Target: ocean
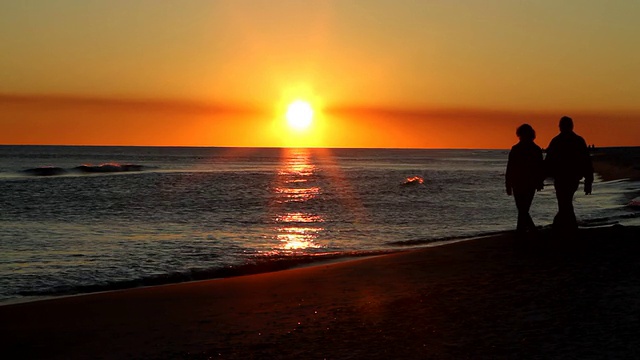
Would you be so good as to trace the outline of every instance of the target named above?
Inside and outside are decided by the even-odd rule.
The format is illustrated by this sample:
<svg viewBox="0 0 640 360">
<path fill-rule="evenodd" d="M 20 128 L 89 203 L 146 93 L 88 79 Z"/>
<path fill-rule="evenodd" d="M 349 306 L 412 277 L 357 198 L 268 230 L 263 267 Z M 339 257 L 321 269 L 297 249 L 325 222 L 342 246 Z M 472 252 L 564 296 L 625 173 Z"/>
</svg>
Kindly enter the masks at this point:
<svg viewBox="0 0 640 360">
<path fill-rule="evenodd" d="M 0 304 L 66 295 L 230 276 L 278 269 L 346 257 L 378 254 L 515 229 L 516 211 L 513 199 L 505 194 L 504 179 L 508 150 L 314 149 L 137 147 L 0 146 Z M 593 195 L 586 196 L 579 190 L 575 198 L 576 211 L 582 227 L 616 224 L 640 225 L 640 208 L 632 206 L 640 194 L 640 182 L 621 180 L 603 182 L 596 176 Z M 538 226 L 549 226 L 556 212 L 556 200 L 550 181 L 536 196 L 530 213 Z"/>
</svg>

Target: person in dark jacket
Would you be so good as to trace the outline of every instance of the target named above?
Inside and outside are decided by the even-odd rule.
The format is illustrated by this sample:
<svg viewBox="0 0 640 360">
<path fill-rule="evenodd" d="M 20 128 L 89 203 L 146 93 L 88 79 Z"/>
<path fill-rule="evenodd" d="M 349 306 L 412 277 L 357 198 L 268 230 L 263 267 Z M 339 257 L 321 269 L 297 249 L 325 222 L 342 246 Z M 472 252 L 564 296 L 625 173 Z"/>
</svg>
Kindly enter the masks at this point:
<svg viewBox="0 0 640 360">
<path fill-rule="evenodd" d="M 554 185 L 558 206 L 558 211 L 554 219 L 553 225 L 554 229 L 565 230 L 577 230 L 577 222 L 573 206 L 573 197 L 579 186 L 580 180 L 584 178 L 584 191 L 586 195 L 591 194 L 593 179 L 593 168 L 588 148 L 584 139 L 573 131 L 573 120 L 569 117 L 565 116 L 560 119 L 559 126 L 560 134 L 553 138 L 548 146 L 545 161 L 547 176 L 554 178 Z"/>
<path fill-rule="evenodd" d="M 506 191 L 508 195 L 514 196 L 518 212 L 517 227 L 517 232 L 522 233 L 536 230 L 535 225 L 529 213 L 529 212 L 536 190 L 542 190 L 544 180 L 543 159 L 542 150 L 534 141 L 536 137 L 535 130 L 528 124 L 524 124 L 517 128 L 516 133 L 520 140 L 517 144 L 512 147 L 509 154 L 505 179 Z"/>
</svg>

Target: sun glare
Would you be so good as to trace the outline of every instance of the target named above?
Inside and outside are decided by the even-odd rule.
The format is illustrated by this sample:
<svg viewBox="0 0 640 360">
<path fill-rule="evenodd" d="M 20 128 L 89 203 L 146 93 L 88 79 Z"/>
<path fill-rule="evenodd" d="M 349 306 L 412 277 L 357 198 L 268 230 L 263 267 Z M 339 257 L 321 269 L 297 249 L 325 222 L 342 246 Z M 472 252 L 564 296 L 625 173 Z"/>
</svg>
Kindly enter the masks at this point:
<svg viewBox="0 0 640 360">
<path fill-rule="evenodd" d="M 300 100 L 296 100 L 289 105 L 287 109 L 286 116 L 287 121 L 289 126 L 297 130 L 303 130 L 307 129 L 311 125 L 313 118 L 314 112 L 312 106 L 308 102 Z"/>
</svg>

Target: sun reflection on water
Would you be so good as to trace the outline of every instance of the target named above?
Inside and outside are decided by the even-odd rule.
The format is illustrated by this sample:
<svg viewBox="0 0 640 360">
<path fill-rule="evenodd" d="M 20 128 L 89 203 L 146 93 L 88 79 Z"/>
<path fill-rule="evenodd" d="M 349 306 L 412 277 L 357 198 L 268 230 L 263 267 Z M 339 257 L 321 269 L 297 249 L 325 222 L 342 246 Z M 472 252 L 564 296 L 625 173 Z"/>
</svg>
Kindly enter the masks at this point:
<svg viewBox="0 0 640 360">
<path fill-rule="evenodd" d="M 282 199 L 278 201 L 285 202 L 302 202 L 307 201 L 313 198 L 320 192 L 320 188 L 316 187 L 305 188 L 299 189 L 285 188 L 277 187 L 274 192 L 281 194 L 285 194 Z"/>
<path fill-rule="evenodd" d="M 275 217 L 276 222 L 283 223 L 320 223 L 324 221 L 322 217 L 318 215 L 314 215 L 307 213 L 286 213 L 288 214 L 279 215 Z"/>
<path fill-rule="evenodd" d="M 316 166 L 312 163 L 310 150 L 304 149 L 284 149 L 281 168 L 279 169 L 273 186 L 275 215 L 273 219 L 276 224 L 274 228 L 277 249 L 288 251 L 297 251 L 322 247 L 315 241 L 325 229 L 321 225 L 325 220 L 322 216 L 312 211 L 309 201 L 323 193 L 321 187 L 317 185 L 316 172 Z"/>
<path fill-rule="evenodd" d="M 286 250 L 298 250 L 310 248 L 319 248 L 320 246 L 313 241 L 318 235 L 319 232 L 323 230 L 322 228 L 288 227 L 278 228 L 279 233 L 276 238 L 281 242 L 282 248 Z"/>
</svg>

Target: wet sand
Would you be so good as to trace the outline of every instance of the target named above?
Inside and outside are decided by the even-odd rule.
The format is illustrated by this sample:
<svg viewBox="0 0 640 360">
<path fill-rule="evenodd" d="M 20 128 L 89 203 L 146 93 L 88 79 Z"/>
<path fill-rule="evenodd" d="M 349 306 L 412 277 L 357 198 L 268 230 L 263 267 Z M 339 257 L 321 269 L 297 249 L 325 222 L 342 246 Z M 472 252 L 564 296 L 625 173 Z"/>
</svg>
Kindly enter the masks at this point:
<svg viewBox="0 0 640 360">
<path fill-rule="evenodd" d="M 383 359 L 404 358 L 408 359 L 593 358 L 640 358 L 640 228 L 616 226 L 605 228 L 581 229 L 576 237 L 558 236 L 544 230 L 537 238 L 519 239 L 507 234 L 377 257 L 263 274 L 87 295 L 0 307 L 0 336 L 4 359 Z"/>
</svg>

